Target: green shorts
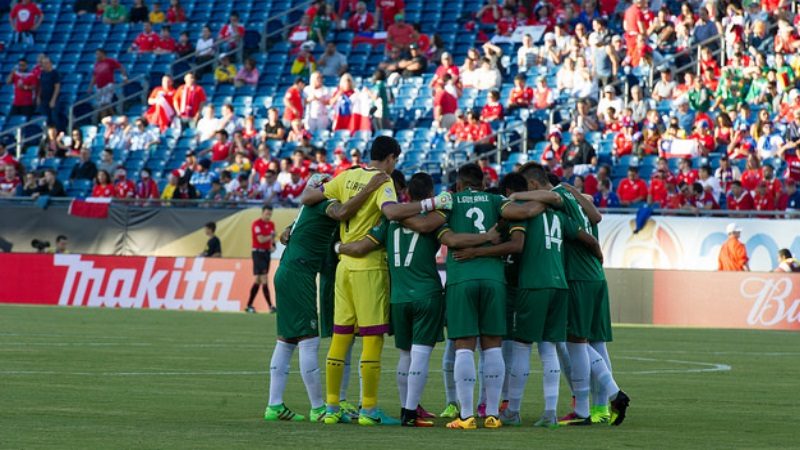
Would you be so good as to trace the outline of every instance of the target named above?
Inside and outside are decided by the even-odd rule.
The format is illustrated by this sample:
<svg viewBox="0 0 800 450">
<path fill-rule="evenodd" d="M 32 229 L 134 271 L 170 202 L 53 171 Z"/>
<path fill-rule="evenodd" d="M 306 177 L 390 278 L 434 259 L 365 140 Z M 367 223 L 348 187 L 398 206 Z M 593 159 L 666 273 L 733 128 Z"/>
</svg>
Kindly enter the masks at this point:
<svg viewBox="0 0 800 450">
<path fill-rule="evenodd" d="M 410 350 L 413 345 L 434 346 L 442 333 L 444 318 L 444 299 L 442 295 L 436 295 L 428 299 L 409 302 L 391 304 L 390 317 L 395 339 L 395 346 L 402 350 Z"/>
<path fill-rule="evenodd" d="M 602 280 L 602 291 L 600 297 L 596 299 L 595 308 L 589 339 L 590 342 L 610 342 L 613 340 L 610 314 L 610 303 L 607 282 Z"/>
<path fill-rule="evenodd" d="M 471 280 L 452 285 L 448 285 L 446 289 L 446 316 L 449 339 L 456 339 L 483 336 L 504 336 L 506 332 L 506 287 L 504 283 L 492 280 Z"/>
<path fill-rule="evenodd" d="M 320 272 L 319 283 L 319 321 L 320 337 L 323 338 L 331 337 L 333 333 L 333 327 L 335 288 L 335 271 L 336 265 L 332 265 L 332 270 L 323 268 L 323 271 Z"/>
<path fill-rule="evenodd" d="M 516 286 L 507 285 L 506 288 L 507 292 L 506 301 L 506 325 L 507 329 L 506 333 L 503 337 L 503 340 L 513 340 L 513 328 L 515 321 L 515 306 L 516 300 L 519 290 Z"/>
<path fill-rule="evenodd" d="M 569 295 L 568 330 L 568 334 L 574 337 L 588 339 L 592 336 L 592 326 L 594 322 L 596 313 L 598 315 L 598 306 L 601 302 L 601 298 L 607 293 L 606 281 L 568 281 Z"/>
<path fill-rule="evenodd" d="M 278 336 L 287 339 L 318 335 L 319 331 L 316 303 L 317 292 L 316 285 L 316 272 L 310 272 L 290 268 L 286 265 L 280 265 L 275 274 L 274 280 L 276 299 L 276 305 L 278 310 L 276 318 Z"/>
<path fill-rule="evenodd" d="M 515 321 L 513 333 L 514 339 L 524 342 L 565 342 L 567 333 L 568 290 L 562 289 L 519 289 L 515 304 Z"/>
</svg>

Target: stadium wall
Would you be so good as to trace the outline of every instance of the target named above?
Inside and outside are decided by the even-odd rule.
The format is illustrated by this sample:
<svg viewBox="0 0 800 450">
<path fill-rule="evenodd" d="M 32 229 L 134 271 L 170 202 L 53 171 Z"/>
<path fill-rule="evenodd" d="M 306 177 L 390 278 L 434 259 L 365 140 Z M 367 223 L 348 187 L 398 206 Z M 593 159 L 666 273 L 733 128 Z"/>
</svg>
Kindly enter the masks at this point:
<svg viewBox="0 0 800 450">
<path fill-rule="evenodd" d="M 26 254 L 0 253 L 0 303 L 46 305 L 237 312 L 244 309 L 252 276 L 250 259 L 240 258 L 198 258 L 105 256 L 70 254 Z M 611 297 L 613 322 L 695 327 L 800 330 L 800 276 L 788 274 L 609 269 L 607 273 Z M 263 298 L 258 298 L 257 309 L 263 311 L 266 307 Z"/>
</svg>

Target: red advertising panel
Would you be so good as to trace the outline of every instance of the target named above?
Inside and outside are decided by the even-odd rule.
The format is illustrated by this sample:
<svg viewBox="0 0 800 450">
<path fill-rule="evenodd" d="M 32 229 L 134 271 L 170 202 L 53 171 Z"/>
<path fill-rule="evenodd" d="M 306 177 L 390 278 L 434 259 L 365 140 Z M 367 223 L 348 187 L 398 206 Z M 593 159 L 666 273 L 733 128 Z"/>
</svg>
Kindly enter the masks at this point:
<svg viewBox="0 0 800 450">
<path fill-rule="evenodd" d="M 205 311 L 239 311 L 244 309 L 253 280 L 252 262 L 248 259 L 145 257 L 128 257 L 81 255 L 0 254 L 0 286 L 0 303 L 38 304 L 47 305 L 135 308 Z M 260 292 L 255 307 L 261 310 L 267 309 L 263 297 Z M 270 275 L 278 264 L 275 260 Z"/>
<path fill-rule="evenodd" d="M 664 325 L 727 328 L 753 328 L 783 330 L 800 330 L 800 276 L 793 274 L 742 272 L 699 272 L 677 271 L 654 271 L 654 293 L 653 318 L 654 324 Z"/>
</svg>

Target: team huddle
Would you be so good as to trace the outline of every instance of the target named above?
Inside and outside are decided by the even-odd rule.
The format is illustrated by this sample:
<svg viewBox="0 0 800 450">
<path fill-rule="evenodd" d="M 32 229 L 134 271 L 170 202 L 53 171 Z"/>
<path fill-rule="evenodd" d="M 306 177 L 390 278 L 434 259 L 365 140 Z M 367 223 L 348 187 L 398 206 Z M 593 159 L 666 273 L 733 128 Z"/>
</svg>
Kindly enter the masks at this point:
<svg viewBox="0 0 800 450">
<path fill-rule="evenodd" d="M 445 192 L 435 197 L 433 180 L 426 172 L 413 175 L 406 186 L 408 201 L 398 202 L 398 186 L 390 178 L 402 149 L 392 137 L 377 137 L 372 145 L 370 167 L 349 169 L 333 179 L 317 174 L 309 181 L 298 216 L 280 238 L 287 245 L 274 279 L 277 310 L 278 339 L 270 365 L 270 396 L 264 419 L 302 421 L 307 418 L 290 410 L 282 401 L 292 355 L 298 348 L 300 371 L 311 405 L 308 420 L 330 424 L 356 422 L 363 425 L 433 426 L 433 416 L 419 405 L 427 381 L 432 351 L 437 342 L 446 341 L 442 365 L 447 405 L 440 416 L 452 419 L 446 426 L 452 429 L 476 429 L 480 416 L 486 429 L 521 424 L 521 405 L 530 370 L 532 347 L 536 342 L 543 370 L 544 411 L 535 426 L 554 428 L 565 425 L 622 424 L 630 399 L 615 383 L 605 343 L 612 340 L 608 293 L 596 228 L 601 216 L 591 201 L 570 186 L 560 184 L 541 164 L 529 163 L 503 179 L 498 193 L 485 191 L 483 170 L 475 164 L 466 164 L 458 170 L 455 193 Z M 399 422 L 377 406 L 384 335 L 392 331 L 400 355 L 396 373 L 401 406 Z M 354 335 L 362 337 L 360 407 L 346 400 Z M 561 373 L 565 373 L 573 398 L 573 411 L 559 419 L 556 411 Z M 331 337 L 326 363 L 324 395 L 318 357 L 320 338 Z M 442 285 L 435 258 L 442 244 L 447 247 L 446 286 Z M 476 381 L 479 395 L 477 405 L 474 397 Z M 477 369 L 474 353 L 480 353 Z"/>
</svg>

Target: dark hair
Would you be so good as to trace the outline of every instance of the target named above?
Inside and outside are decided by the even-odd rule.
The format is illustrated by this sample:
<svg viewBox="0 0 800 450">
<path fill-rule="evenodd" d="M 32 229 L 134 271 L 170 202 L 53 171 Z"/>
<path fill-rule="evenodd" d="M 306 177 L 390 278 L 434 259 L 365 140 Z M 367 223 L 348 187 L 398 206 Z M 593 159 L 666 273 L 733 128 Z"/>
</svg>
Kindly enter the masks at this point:
<svg viewBox="0 0 800 450">
<path fill-rule="evenodd" d="M 103 153 L 109 153 L 113 155 L 113 150 L 110 148 L 105 148 L 104 150 L 103 148 Z"/>
<path fill-rule="evenodd" d="M 632 165 L 628 167 L 627 171 L 629 172 L 633 172 L 638 173 L 639 171 L 639 170 L 638 166 L 637 166 Z"/>
<path fill-rule="evenodd" d="M 68 237 L 65 235 L 61 234 L 56 237 L 56 243 L 66 240 L 68 240 Z M 790 256 L 791 258 L 791 255 Z"/>
<path fill-rule="evenodd" d="M 212 221 L 207 223 L 206 223 L 204 227 L 210 229 L 212 232 L 213 234 L 216 230 L 216 223 Z"/>
<path fill-rule="evenodd" d="M 743 187 L 742 186 L 741 181 L 737 180 L 735 180 L 730 184 L 733 186 Z"/>
<path fill-rule="evenodd" d="M 701 194 L 704 190 L 702 183 L 696 182 L 692 184 L 692 188 L 693 192 L 697 194 Z"/>
<path fill-rule="evenodd" d="M 229 135 L 227 131 L 223 128 L 224 129 L 217 130 L 216 133 L 218 133 L 222 135 L 227 138 Z"/>
<path fill-rule="evenodd" d="M 519 81 L 526 81 L 526 79 L 525 75 L 520 73 L 521 74 L 517 74 L 514 78 L 514 80 Z"/>
<path fill-rule="evenodd" d="M 551 172 L 547 172 L 547 178 L 549 183 L 554 186 L 558 186 L 561 182 L 561 179 L 555 174 Z"/>
<path fill-rule="evenodd" d="M 783 248 L 778 251 L 778 255 L 783 258 L 792 258 L 792 254 L 790 250 L 785 248 Z"/>
<path fill-rule="evenodd" d="M 379 69 L 374 72 L 373 77 L 376 81 L 382 81 L 386 79 L 386 74 L 384 70 Z"/>
<path fill-rule="evenodd" d="M 408 186 L 408 192 L 412 201 L 417 201 L 422 200 L 430 196 L 434 189 L 433 178 L 428 173 L 422 172 L 418 172 L 413 175 L 409 181 Z"/>
<path fill-rule="evenodd" d="M 491 98 L 499 100 L 500 98 L 500 92 L 497 90 L 495 89 L 490 91 L 489 95 Z"/>
<path fill-rule="evenodd" d="M 390 175 L 393 182 L 397 191 L 400 191 L 407 188 L 406 178 L 404 174 L 399 170 L 395 169 Z"/>
<path fill-rule="evenodd" d="M 499 186 L 500 188 L 501 194 L 505 195 L 508 191 L 513 192 L 523 192 L 528 190 L 528 183 L 526 178 L 519 173 L 512 172 L 505 175 L 500 182 Z"/>
<path fill-rule="evenodd" d="M 401 149 L 399 143 L 394 138 L 387 136 L 378 136 L 373 142 L 370 148 L 370 159 L 374 161 L 385 161 L 389 156 L 393 155 L 397 158 L 401 153 Z"/>
<path fill-rule="evenodd" d="M 141 172 L 145 172 L 149 175 L 152 175 L 152 170 L 149 168 L 145 167 L 141 169 Z"/>
<path fill-rule="evenodd" d="M 457 174 L 457 178 L 463 187 L 483 188 L 483 184 L 484 174 L 481 168 L 475 163 L 467 163 L 460 167 Z"/>
<path fill-rule="evenodd" d="M 264 204 L 262 207 L 262 212 L 266 210 L 273 211 L 273 206 L 269 204 Z"/>
<path fill-rule="evenodd" d="M 600 181 L 600 185 L 610 190 L 611 188 L 611 183 L 609 179 L 607 178 L 605 178 Z"/>
<path fill-rule="evenodd" d="M 547 175 L 548 173 L 542 165 L 536 162 L 529 162 L 524 164 L 520 170 L 520 172 L 527 180 L 531 180 L 535 181 L 539 184 L 545 184 L 549 182 Z"/>
<path fill-rule="evenodd" d="M 224 170 L 220 172 L 220 178 L 225 177 L 232 178 L 232 174 L 230 170 Z"/>
<path fill-rule="evenodd" d="M 706 164 L 702 166 L 698 169 L 704 171 L 709 174 L 713 173 L 712 170 L 711 166 Z"/>
</svg>

